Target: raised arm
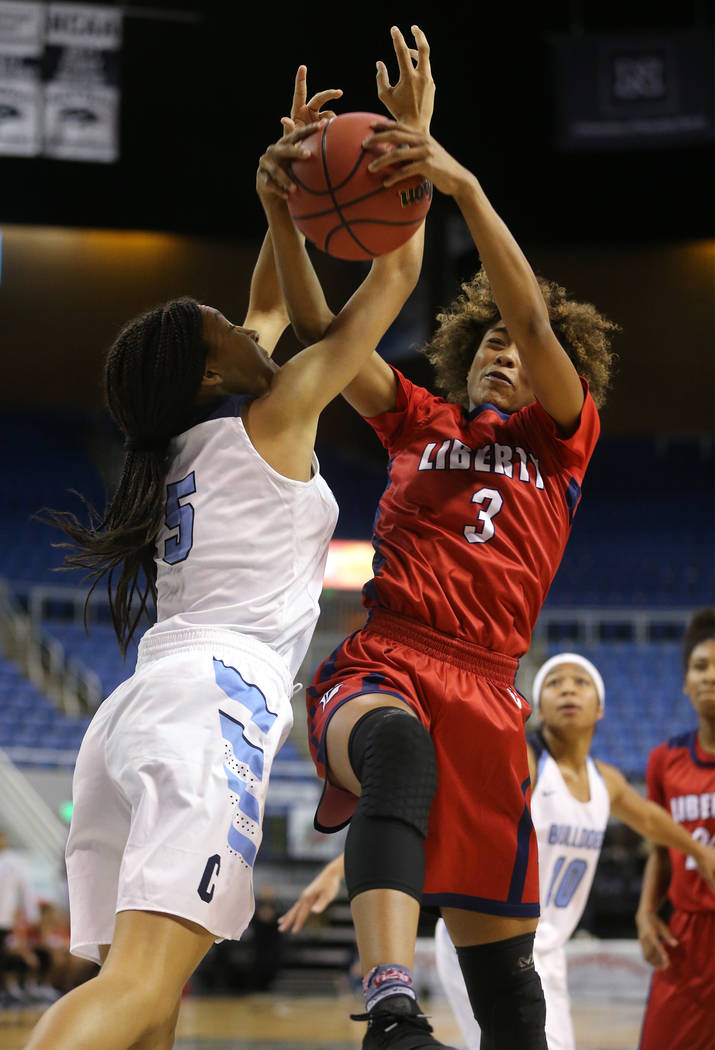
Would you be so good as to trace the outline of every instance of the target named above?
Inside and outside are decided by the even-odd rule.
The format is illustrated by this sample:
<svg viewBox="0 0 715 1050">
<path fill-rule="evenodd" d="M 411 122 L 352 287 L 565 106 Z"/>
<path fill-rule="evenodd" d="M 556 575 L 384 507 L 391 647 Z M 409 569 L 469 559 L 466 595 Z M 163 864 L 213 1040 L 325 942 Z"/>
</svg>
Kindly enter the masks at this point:
<svg viewBox="0 0 715 1050">
<path fill-rule="evenodd" d="M 267 230 L 251 278 L 248 309 L 242 327 L 254 330 L 259 334 L 259 343 L 268 354 L 272 354 L 281 336 L 290 323 L 289 317 L 275 267 L 271 234 Z"/>
<path fill-rule="evenodd" d="M 259 333 L 261 346 L 271 355 L 285 329 L 291 321 L 275 263 L 271 233 L 269 229 L 265 236 L 251 280 L 248 311 L 243 326 Z M 294 131 L 335 115 L 332 110 L 324 110 L 323 106 L 342 95 L 342 89 L 327 89 L 307 98 L 306 66 L 300 66 L 296 78 L 290 118 L 283 118 L 284 138 Z M 332 317 L 332 313 L 319 333 L 315 331 L 305 342 L 311 342 L 320 337 Z M 259 178 L 268 178 L 268 170 L 259 171 Z"/>
<path fill-rule="evenodd" d="M 267 212 L 271 229 L 280 284 L 293 328 L 302 343 L 311 343 L 321 338 L 334 316 L 326 300 L 302 236 L 286 210 Z M 391 35 L 399 70 L 398 81 L 392 86 L 384 62 L 377 63 L 378 97 L 393 116 L 412 127 L 428 131 L 433 110 L 435 88 L 430 66 L 428 41 L 418 26 L 412 26 L 417 49 L 409 49 L 398 27 L 392 27 Z M 366 362 L 357 377 L 343 392 L 346 399 L 364 416 L 373 416 L 394 407 L 395 383 L 392 370 L 376 352 Z M 265 208 L 271 194 L 287 201 L 293 186 L 287 167 L 297 145 L 292 137 L 269 148 L 261 159 L 257 187 Z M 305 81 L 306 67 L 300 66 L 296 78 L 291 118 L 283 118 L 283 123 L 291 131 L 300 127 L 300 121 L 295 118 L 307 93 Z M 424 223 L 411 240 L 411 249 L 423 251 Z M 400 265 L 395 252 L 387 258 L 387 266 Z"/>
<path fill-rule="evenodd" d="M 491 205 L 475 175 L 454 159 L 427 133 L 415 131 L 401 125 L 391 128 L 386 125 L 377 129 L 374 141 L 398 145 L 404 148 L 401 178 L 418 172 L 429 178 L 438 190 L 453 197 L 469 229 L 490 283 L 501 317 L 517 346 L 535 396 L 563 433 L 571 433 L 577 426 L 583 404 L 583 391 L 576 370 L 551 328 L 547 310 L 534 272 L 510 231 Z M 382 156 L 371 163 L 372 170 L 378 171 L 387 166 Z M 384 181 L 387 186 L 397 179 L 393 175 Z"/>
<path fill-rule="evenodd" d="M 715 848 L 698 842 L 683 826 L 675 822 L 667 811 L 655 802 L 645 799 L 631 787 L 621 773 L 612 766 L 599 762 L 598 766 L 609 791 L 613 816 L 656 845 L 680 850 L 694 859 L 701 875 L 711 891 L 715 893 Z"/>
<path fill-rule="evenodd" d="M 271 397 L 288 396 L 284 410 L 293 415 L 317 417 L 322 409 L 350 383 L 399 313 L 417 283 L 422 263 L 421 239 L 415 236 L 398 249 L 374 259 L 367 275 L 338 314 L 334 316 L 321 339 L 303 351 L 284 365 L 271 388 Z M 282 202 L 270 205 L 271 226 L 284 221 L 287 210 Z M 288 382 L 290 386 L 282 396 L 279 392 Z"/>
<path fill-rule="evenodd" d="M 274 270 L 292 327 L 298 340 L 305 345 L 317 342 L 322 337 L 335 316 L 326 301 L 323 290 L 308 253 L 303 235 L 295 225 L 286 203 L 295 186 L 288 172 L 290 161 L 309 154 L 301 145 L 302 138 L 323 126 L 322 121 L 295 130 L 281 140 L 269 146 L 259 161 L 256 183 L 256 187 L 269 223 L 268 235 L 273 246 Z"/>
<path fill-rule="evenodd" d="M 307 480 L 320 411 L 354 379 L 402 308 L 417 283 L 422 263 L 422 244 L 419 238 L 413 237 L 397 250 L 374 259 L 366 277 L 337 315 L 330 322 L 321 338 L 288 361 L 276 374 L 268 393 L 251 404 L 244 418 L 251 439 L 262 457 L 280 473 L 298 480 Z M 274 192 L 261 192 L 263 180 L 257 179 L 261 200 L 269 222 L 280 274 L 282 244 L 293 223 L 285 199 Z M 310 131 L 309 127 L 292 133 L 279 145 L 283 151 L 299 149 L 300 138 Z"/>
</svg>

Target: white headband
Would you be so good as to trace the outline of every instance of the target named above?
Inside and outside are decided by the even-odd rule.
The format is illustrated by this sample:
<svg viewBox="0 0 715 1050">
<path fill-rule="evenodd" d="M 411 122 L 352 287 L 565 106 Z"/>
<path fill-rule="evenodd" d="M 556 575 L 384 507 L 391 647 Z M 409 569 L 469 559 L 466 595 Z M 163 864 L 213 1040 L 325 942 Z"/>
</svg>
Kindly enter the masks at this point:
<svg viewBox="0 0 715 1050">
<path fill-rule="evenodd" d="M 548 659 L 538 670 L 533 680 L 531 705 L 534 715 L 538 712 L 540 695 L 544 680 L 549 672 L 556 666 L 566 663 L 576 664 L 585 669 L 592 679 L 599 698 L 601 710 L 604 711 L 605 697 L 605 688 L 602 676 L 596 668 L 589 660 L 578 654 L 574 653 L 564 652 L 555 655 Z"/>
</svg>

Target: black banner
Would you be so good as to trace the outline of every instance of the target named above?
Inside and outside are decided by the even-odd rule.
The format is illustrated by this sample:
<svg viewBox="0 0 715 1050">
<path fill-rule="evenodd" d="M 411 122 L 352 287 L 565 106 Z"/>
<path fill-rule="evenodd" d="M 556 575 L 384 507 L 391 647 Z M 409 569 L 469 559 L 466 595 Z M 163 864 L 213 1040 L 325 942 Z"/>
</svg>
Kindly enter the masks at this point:
<svg viewBox="0 0 715 1050">
<path fill-rule="evenodd" d="M 712 141 L 714 137 L 713 106 L 713 41 L 706 32 L 684 31 L 661 35 L 560 37 L 552 39 L 556 95 L 556 144 L 564 151 L 582 149 L 624 149 L 686 145 Z"/>
</svg>

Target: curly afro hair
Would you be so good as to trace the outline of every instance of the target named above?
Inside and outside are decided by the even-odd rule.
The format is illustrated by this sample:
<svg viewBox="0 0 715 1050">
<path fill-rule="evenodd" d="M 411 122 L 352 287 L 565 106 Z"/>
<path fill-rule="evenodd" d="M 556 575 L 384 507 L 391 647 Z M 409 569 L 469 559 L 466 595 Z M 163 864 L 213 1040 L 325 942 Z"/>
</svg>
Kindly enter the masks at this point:
<svg viewBox="0 0 715 1050">
<path fill-rule="evenodd" d="M 434 368 L 436 386 L 447 400 L 468 408 L 467 375 L 475 353 L 486 331 L 500 320 L 500 315 L 485 271 L 482 267 L 471 279 L 462 283 L 460 293 L 447 309 L 437 316 L 438 326 L 432 338 L 422 349 Z M 611 336 L 621 330 L 619 326 L 597 311 L 591 303 L 579 302 L 569 298 L 563 287 L 542 277 L 537 277 L 547 309 L 553 331 L 572 361 L 579 375 L 586 379 L 596 406 L 600 408 L 605 402 L 615 361 L 615 354 L 610 350 Z"/>
</svg>

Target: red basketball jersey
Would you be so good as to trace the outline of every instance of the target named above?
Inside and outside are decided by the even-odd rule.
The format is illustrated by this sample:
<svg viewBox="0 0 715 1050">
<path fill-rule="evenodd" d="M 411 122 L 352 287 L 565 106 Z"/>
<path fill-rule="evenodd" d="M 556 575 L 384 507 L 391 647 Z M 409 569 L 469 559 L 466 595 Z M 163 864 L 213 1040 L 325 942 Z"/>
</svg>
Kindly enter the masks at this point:
<svg viewBox="0 0 715 1050">
<path fill-rule="evenodd" d="M 363 603 L 368 609 L 378 605 L 422 622 L 448 635 L 464 637 L 488 649 L 518 658 L 527 651 L 538 614 L 562 558 L 581 491 L 582 479 L 601 430 L 597 411 L 584 380 L 585 399 L 578 428 L 570 438 L 561 438 L 552 419 L 536 401 L 509 415 L 485 403 L 468 412 L 414 384 L 396 370 L 397 385 L 396 409 L 368 419 L 389 453 L 388 482 L 375 518 L 373 577 L 363 588 Z"/>
<path fill-rule="evenodd" d="M 704 752 L 698 743 L 696 730 L 672 738 L 656 747 L 650 754 L 646 775 L 648 797 L 666 809 L 675 821 L 681 824 L 701 843 L 715 845 L 715 757 Z M 679 850 L 669 849 L 671 876 L 668 895 L 673 907 L 686 911 L 715 911 L 715 895 L 709 890 L 691 858 Z"/>
</svg>

